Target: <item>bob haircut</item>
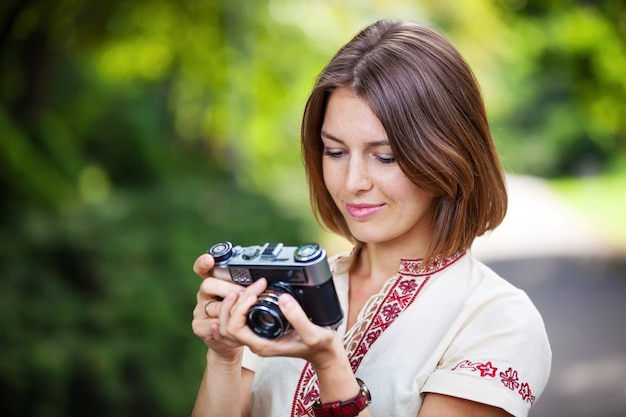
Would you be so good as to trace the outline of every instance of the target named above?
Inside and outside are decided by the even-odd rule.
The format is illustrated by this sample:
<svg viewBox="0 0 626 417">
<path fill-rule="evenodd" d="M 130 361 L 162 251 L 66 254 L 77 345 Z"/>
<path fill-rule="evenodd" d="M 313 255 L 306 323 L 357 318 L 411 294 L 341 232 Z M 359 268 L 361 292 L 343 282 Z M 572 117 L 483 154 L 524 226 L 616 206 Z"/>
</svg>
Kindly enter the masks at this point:
<svg viewBox="0 0 626 417">
<path fill-rule="evenodd" d="M 325 185 L 322 167 L 323 148 L 321 130 L 329 97 L 337 88 L 348 88 L 369 105 L 385 129 L 396 160 L 404 174 L 416 185 L 434 196 L 433 239 L 424 260 L 425 264 L 453 255 L 456 251 L 469 249 L 475 238 L 498 226 L 506 215 L 507 195 L 503 170 L 494 146 L 480 89 L 472 71 L 455 47 L 443 36 L 427 26 L 412 22 L 381 20 L 367 27 L 340 49 L 320 74 L 305 107 L 301 129 L 301 146 L 313 210 L 320 225 L 357 243 Z"/>
</svg>

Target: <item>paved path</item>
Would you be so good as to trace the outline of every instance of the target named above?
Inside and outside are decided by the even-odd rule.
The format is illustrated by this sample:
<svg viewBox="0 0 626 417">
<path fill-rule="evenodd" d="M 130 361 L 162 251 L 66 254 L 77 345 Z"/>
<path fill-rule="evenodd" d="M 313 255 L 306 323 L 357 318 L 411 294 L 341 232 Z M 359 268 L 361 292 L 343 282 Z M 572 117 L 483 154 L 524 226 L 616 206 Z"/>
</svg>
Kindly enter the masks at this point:
<svg viewBox="0 0 626 417">
<path fill-rule="evenodd" d="M 626 417 L 626 259 L 618 257 L 608 245 L 598 236 L 590 223 L 552 193 L 542 180 L 522 177 L 509 177 L 510 211 L 501 227 L 490 235 L 479 239 L 472 252 L 504 277 L 527 292 L 543 315 L 553 351 L 553 366 L 550 380 L 543 395 L 531 411 L 531 417 Z"/>
<path fill-rule="evenodd" d="M 568 256 L 601 257 L 611 256 L 612 250 L 602 239 L 593 226 L 590 220 L 585 218 L 552 192 L 543 180 L 530 177 L 509 176 L 507 180 L 509 195 L 509 205 L 507 215 L 502 224 L 493 232 L 477 239 L 473 248 L 474 255 L 484 260 L 497 259 L 515 259 L 533 257 Z"/>
</svg>

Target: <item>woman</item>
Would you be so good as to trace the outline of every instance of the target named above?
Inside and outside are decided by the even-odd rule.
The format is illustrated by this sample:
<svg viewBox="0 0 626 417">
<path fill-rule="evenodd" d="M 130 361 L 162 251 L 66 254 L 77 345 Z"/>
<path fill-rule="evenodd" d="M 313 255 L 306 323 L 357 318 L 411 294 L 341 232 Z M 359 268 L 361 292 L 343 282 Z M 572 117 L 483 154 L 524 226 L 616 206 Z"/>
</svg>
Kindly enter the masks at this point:
<svg viewBox="0 0 626 417">
<path fill-rule="evenodd" d="M 507 200 L 502 169 L 493 144 L 479 87 L 469 67 L 449 41 L 428 27 L 410 22 L 379 21 L 365 29 L 339 51 L 321 74 L 306 105 L 301 132 L 302 148 L 314 211 L 323 225 L 355 242 L 354 251 L 329 260 L 346 320 L 336 331 L 313 324 L 290 295 L 280 296 L 280 308 L 295 332 L 275 340 L 260 339 L 245 325 L 245 314 L 268 284 L 262 279 L 245 288 L 211 277 L 214 258 L 203 254 L 193 268 L 202 278 L 193 320 L 193 331 L 208 345 L 207 366 L 194 411 L 197 416 L 508 416 L 525 416 L 545 386 L 550 371 L 551 353 L 543 322 L 529 298 L 472 257 L 468 251 L 474 239 L 497 226 L 505 216 Z"/>
</svg>

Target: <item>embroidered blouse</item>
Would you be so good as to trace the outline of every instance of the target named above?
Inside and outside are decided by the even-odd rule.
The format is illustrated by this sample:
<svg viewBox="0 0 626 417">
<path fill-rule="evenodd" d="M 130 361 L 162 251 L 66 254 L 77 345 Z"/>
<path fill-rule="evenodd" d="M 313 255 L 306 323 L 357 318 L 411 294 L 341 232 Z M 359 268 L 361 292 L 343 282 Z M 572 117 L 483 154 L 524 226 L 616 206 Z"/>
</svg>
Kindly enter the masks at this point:
<svg viewBox="0 0 626 417">
<path fill-rule="evenodd" d="M 425 394 L 431 392 L 459 397 L 499 407 L 516 416 L 525 416 L 546 385 L 551 367 L 551 351 L 542 318 L 526 294 L 500 277 L 470 254 L 464 252 L 436 262 L 427 268 L 418 260 L 402 260 L 398 272 L 386 282 L 380 292 L 369 299 L 361 310 L 353 327 L 346 330 L 345 323 L 337 330 L 343 341 L 355 375 L 365 381 L 372 394 L 372 404 L 368 407 L 373 417 L 417 416 Z M 302 359 L 281 357 L 259 358 L 246 350 L 243 366 L 255 372 L 251 395 L 251 415 L 255 417 L 288 416 L 294 417 L 313 416 L 311 405 L 319 395 L 315 373 L 311 365 Z M 348 274 L 353 255 L 344 254 L 329 260 L 342 308 L 347 312 L 348 298 Z"/>
</svg>

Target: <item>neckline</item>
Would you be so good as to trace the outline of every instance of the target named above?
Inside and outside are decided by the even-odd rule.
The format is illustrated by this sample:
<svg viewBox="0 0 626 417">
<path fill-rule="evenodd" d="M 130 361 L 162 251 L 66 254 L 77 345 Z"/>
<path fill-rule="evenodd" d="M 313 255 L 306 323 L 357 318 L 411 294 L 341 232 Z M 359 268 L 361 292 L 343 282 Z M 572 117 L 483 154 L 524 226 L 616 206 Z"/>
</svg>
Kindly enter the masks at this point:
<svg viewBox="0 0 626 417">
<path fill-rule="evenodd" d="M 429 265 L 425 265 L 422 258 L 416 259 L 402 258 L 400 261 L 400 265 L 398 273 L 402 275 L 409 275 L 414 276 L 429 275 L 445 269 L 466 254 L 466 250 L 459 250 L 450 256 L 445 258 L 437 257 Z"/>
<path fill-rule="evenodd" d="M 447 258 L 436 257 L 434 261 L 426 266 L 422 258 L 401 258 L 398 268 L 397 274 L 408 276 L 419 276 L 432 274 L 444 270 L 466 254 L 467 250 L 459 250 Z M 336 255 L 337 257 L 333 273 L 336 274 L 342 274 L 348 272 L 352 263 L 357 255 L 360 248 L 357 244 L 350 252 L 342 254 Z"/>
</svg>

